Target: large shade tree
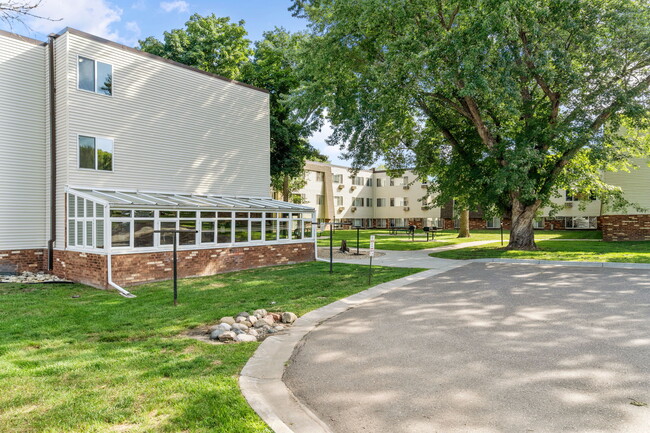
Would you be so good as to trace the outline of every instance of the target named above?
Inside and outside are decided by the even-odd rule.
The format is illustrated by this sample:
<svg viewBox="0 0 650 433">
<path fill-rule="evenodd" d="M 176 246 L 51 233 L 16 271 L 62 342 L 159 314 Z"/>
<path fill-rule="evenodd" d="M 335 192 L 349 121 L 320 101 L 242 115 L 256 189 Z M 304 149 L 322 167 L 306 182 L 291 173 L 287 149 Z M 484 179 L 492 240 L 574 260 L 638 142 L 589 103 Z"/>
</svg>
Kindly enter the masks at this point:
<svg viewBox="0 0 650 433">
<path fill-rule="evenodd" d="M 624 203 L 620 190 L 604 183 L 600 172 L 624 167 L 633 156 L 648 155 L 647 142 L 627 132 L 648 127 L 650 70 L 650 8 L 647 0 L 294 0 L 293 13 L 308 18 L 313 35 L 304 52 L 303 70 L 312 80 L 304 83 L 295 102 L 307 113 L 317 104 L 334 126 L 331 142 L 345 146 L 356 167 L 369 164 L 381 156 L 393 169 L 414 165 L 421 176 L 434 176 L 438 204 L 461 196 L 465 205 L 512 217 L 509 249 L 536 249 L 532 225 L 536 212 L 563 188 L 609 200 L 612 205 Z"/>
<path fill-rule="evenodd" d="M 277 28 L 272 31 L 265 32 L 261 41 L 256 42 L 252 61 L 244 67 L 243 80 L 249 83 L 268 90 L 270 95 L 270 150 L 272 186 L 277 191 L 281 191 L 284 200 L 289 201 L 291 191 L 301 187 L 305 180 L 302 176 L 305 160 L 322 160 L 326 159 L 307 141 L 312 131 L 306 124 L 295 118 L 286 99 L 300 84 L 296 69 L 296 56 L 307 37 L 303 32 L 292 34 L 281 28 Z"/>
</svg>

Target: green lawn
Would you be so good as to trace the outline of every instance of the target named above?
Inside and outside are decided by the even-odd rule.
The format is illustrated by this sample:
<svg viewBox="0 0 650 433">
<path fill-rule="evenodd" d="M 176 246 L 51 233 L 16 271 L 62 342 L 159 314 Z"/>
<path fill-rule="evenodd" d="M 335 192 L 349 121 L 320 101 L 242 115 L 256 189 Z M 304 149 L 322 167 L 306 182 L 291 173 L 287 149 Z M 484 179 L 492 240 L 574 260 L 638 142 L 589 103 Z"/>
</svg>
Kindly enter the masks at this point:
<svg viewBox="0 0 650 433">
<path fill-rule="evenodd" d="M 238 374 L 259 343 L 214 345 L 179 336 L 186 329 L 208 323 L 216 323 L 222 316 L 263 308 L 273 311 L 292 311 L 300 315 L 369 287 L 366 266 L 336 264 L 333 276 L 327 273 L 328 265 L 319 261 L 305 264 L 275 267 L 179 281 L 179 307 L 173 307 L 170 282 L 143 285 L 134 289 L 136 299 L 126 299 L 113 292 L 102 291 L 79 285 L 36 285 L 0 284 L 0 431 L 4 433 L 57 432 L 211 432 L 235 433 L 270 432 L 268 428 L 246 403 L 238 387 Z M 420 271 L 413 269 L 376 267 L 373 271 L 373 285 Z"/>
<path fill-rule="evenodd" d="M 650 263 L 650 241 L 624 242 L 563 241 L 541 241 L 537 242 L 540 251 L 504 251 L 501 246 L 491 244 L 455 250 L 428 254 L 433 257 L 452 259 L 506 258 L 522 259 L 577 261 L 614 262 L 641 263 Z"/>
<path fill-rule="evenodd" d="M 446 230 L 436 233 L 436 240 L 427 242 L 425 234 L 420 230 L 416 230 L 415 240 L 411 242 L 411 237 L 404 234 L 387 236 L 389 230 L 360 230 L 360 239 L 359 244 L 360 248 L 369 248 L 369 235 L 376 235 L 375 249 L 388 250 L 417 250 L 467 242 L 490 240 L 500 240 L 500 230 L 471 230 L 471 238 L 458 238 L 458 230 Z M 535 231 L 536 239 L 601 239 L 603 234 L 599 231 L 572 231 L 567 230 L 563 231 Z M 339 247 L 342 239 L 346 240 L 349 248 L 356 248 L 356 230 L 335 230 L 333 238 L 335 247 Z M 329 246 L 329 238 L 323 239 L 319 238 L 318 245 L 322 247 Z M 504 243 L 508 240 L 509 231 L 504 230 Z M 318 236 L 329 236 L 328 230 Z"/>
</svg>

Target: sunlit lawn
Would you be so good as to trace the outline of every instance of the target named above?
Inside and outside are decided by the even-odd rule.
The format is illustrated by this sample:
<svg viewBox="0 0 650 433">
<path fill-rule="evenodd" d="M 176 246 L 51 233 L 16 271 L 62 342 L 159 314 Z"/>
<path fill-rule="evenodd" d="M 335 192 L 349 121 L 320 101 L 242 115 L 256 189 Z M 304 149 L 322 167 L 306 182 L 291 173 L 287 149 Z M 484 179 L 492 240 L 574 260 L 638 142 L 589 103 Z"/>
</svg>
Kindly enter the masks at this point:
<svg viewBox="0 0 650 433">
<path fill-rule="evenodd" d="M 247 404 L 238 387 L 238 374 L 259 343 L 214 345 L 179 336 L 186 329 L 218 321 L 222 316 L 263 308 L 273 311 L 292 311 L 300 315 L 369 287 L 366 267 L 336 263 L 333 276 L 327 273 L 327 264 L 313 263 L 261 269 L 179 281 L 179 307 L 173 307 L 170 282 L 144 285 L 133 289 L 138 298 L 124 299 L 114 292 L 102 291 L 79 285 L 40 285 L 0 284 L 0 433 L 55 432 L 270 432 L 268 428 Z M 374 271 L 372 286 L 419 271 L 414 269 L 376 267 Z"/>
<path fill-rule="evenodd" d="M 368 248 L 370 235 L 376 235 L 375 248 L 387 250 L 417 250 L 467 242 L 491 240 L 501 240 L 500 230 L 477 230 L 471 231 L 471 238 L 458 238 L 458 230 L 444 230 L 436 233 L 435 240 L 426 241 L 426 236 L 422 230 L 416 230 L 415 240 L 412 241 L 410 236 L 404 233 L 396 235 L 388 235 L 388 230 L 359 230 L 359 248 Z M 535 231 L 535 239 L 601 239 L 603 234 L 599 231 L 580 231 L 564 230 L 562 231 Z M 342 240 L 346 240 L 349 248 L 356 248 L 357 242 L 357 230 L 335 230 L 333 236 L 334 246 L 339 247 Z M 329 246 L 329 230 L 318 234 L 328 238 L 318 240 L 318 245 L 322 247 Z M 504 243 L 508 240 L 509 232 L 504 229 Z"/>
<path fill-rule="evenodd" d="M 430 256 L 435 257 L 453 259 L 506 258 L 521 259 L 576 261 L 615 262 L 640 263 L 650 263 L 650 241 L 626 242 L 563 241 L 549 241 L 537 241 L 540 251 L 507 251 L 502 249 L 500 245 L 490 244 L 450 251 L 431 253 Z"/>
</svg>

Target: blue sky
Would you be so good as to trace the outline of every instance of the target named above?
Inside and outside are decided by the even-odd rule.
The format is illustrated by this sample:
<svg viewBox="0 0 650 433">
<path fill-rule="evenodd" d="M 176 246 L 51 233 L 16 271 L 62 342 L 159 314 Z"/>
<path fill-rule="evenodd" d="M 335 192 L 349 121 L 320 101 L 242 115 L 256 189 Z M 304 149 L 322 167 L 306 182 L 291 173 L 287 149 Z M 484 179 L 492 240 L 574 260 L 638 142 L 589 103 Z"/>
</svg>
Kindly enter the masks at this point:
<svg viewBox="0 0 650 433">
<path fill-rule="evenodd" d="M 35 10 L 36 14 L 56 20 L 28 19 L 26 23 L 28 27 L 16 23 L 12 30 L 0 24 L 0 28 L 44 41 L 49 33 L 56 32 L 66 27 L 71 27 L 130 46 L 137 46 L 138 40 L 151 36 L 161 38 L 164 31 L 182 27 L 193 13 L 205 15 L 213 13 L 219 16 L 227 16 L 236 22 L 243 19 L 251 41 L 262 39 L 262 33 L 275 27 L 283 27 L 290 31 L 298 31 L 306 29 L 307 21 L 292 17 L 288 9 L 291 4 L 291 0 L 109 0 L 43 0 L 39 8 Z M 321 132 L 314 135 L 311 140 L 312 144 L 328 156 L 333 163 L 349 166 L 349 162 L 338 159 L 339 150 L 325 145 L 325 140 L 331 131 L 327 125 Z"/>
</svg>

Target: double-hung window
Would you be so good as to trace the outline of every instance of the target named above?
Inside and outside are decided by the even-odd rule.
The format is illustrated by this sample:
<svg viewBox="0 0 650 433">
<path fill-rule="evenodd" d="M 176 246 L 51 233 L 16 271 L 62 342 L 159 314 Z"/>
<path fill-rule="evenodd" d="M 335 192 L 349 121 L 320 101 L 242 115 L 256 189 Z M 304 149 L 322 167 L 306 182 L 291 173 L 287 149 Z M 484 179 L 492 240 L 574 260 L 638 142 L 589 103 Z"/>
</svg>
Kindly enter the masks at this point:
<svg viewBox="0 0 650 433">
<path fill-rule="evenodd" d="M 113 140 L 109 138 L 95 137 L 78 135 L 78 152 L 79 168 L 106 171 L 113 171 Z"/>
<path fill-rule="evenodd" d="M 80 56 L 78 58 L 78 87 L 79 89 L 110 96 L 112 95 L 112 65 L 100 62 Z"/>
</svg>

